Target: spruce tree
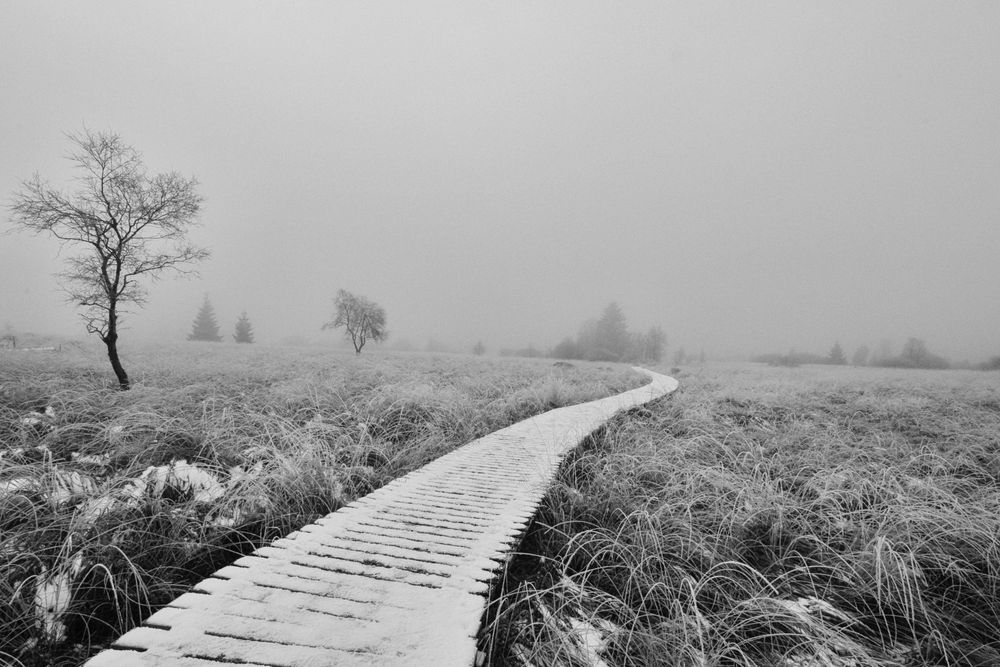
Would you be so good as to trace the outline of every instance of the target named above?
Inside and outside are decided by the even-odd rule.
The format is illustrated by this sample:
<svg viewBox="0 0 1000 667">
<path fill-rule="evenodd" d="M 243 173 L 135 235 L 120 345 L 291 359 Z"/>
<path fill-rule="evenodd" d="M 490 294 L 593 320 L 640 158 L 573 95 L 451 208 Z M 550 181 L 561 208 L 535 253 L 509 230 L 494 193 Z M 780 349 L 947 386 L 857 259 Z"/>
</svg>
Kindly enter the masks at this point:
<svg viewBox="0 0 1000 667">
<path fill-rule="evenodd" d="M 828 355 L 827 359 L 828 363 L 836 365 L 845 365 L 847 361 L 845 354 L 839 342 L 835 342 Z"/>
<path fill-rule="evenodd" d="M 188 335 L 187 340 L 192 341 L 204 341 L 219 342 L 223 339 L 220 334 L 215 314 L 214 309 L 206 296 L 193 324 L 191 333 Z"/>
<path fill-rule="evenodd" d="M 245 311 L 244 311 L 236 323 L 235 327 L 234 340 L 238 343 L 253 343 L 254 341 L 252 326 Z"/>
</svg>

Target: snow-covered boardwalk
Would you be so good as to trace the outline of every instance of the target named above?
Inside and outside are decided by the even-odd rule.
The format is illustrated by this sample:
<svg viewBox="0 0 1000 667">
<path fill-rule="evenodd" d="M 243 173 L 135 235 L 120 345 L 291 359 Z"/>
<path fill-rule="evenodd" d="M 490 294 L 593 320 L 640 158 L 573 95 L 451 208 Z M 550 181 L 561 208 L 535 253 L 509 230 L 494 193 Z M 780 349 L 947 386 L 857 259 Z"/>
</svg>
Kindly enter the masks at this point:
<svg viewBox="0 0 1000 667">
<path fill-rule="evenodd" d="M 619 411 L 640 405 L 673 391 L 678 383 L 672 378 L 638 369 L 652 378 L 649 384 L 616 396 L 553 410 L 480 438 L 214 573 L 86 663 L 88 667 L 163 665 L 218 667 L 219 663 L 308 667 L 327 665 L 471 666 L 476 658 L 476 639 L 491 582 L 520 538 L 566 454 Z"/>
</svg>

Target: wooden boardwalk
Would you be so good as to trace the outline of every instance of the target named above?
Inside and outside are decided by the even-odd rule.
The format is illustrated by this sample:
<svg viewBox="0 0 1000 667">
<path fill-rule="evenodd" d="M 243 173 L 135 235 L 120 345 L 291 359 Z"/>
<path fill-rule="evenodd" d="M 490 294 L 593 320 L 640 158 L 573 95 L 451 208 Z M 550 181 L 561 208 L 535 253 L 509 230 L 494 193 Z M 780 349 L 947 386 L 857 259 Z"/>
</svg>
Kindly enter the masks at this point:
<svg viewBox="0 0 1000 667">
<path fill-rule="evenodd" d="M 86 663 L 88 667 L 174 665 L 189 667 L 218 667 L 219 663 L 300 667 L 331 665 L 470 666 L 476 661 L 476 640 L 491 582 L 520 539 L 566 454 L 616 413 L 663 396 L 678 387 L 674 379 L 637 368 L 651 378 L 650 384 L 612 397 L 549 411 L 474 441 L 214 573 Z"/>
</svg>

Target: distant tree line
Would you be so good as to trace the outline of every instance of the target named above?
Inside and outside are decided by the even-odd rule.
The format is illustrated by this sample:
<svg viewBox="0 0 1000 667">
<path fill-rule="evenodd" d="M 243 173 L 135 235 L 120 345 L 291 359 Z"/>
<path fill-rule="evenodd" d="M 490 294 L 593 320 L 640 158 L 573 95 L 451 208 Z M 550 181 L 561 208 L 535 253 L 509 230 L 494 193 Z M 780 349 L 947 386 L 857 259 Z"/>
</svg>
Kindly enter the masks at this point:
<svg viewBox="0 0 1000 667">
<path fill-rule="evenodd" d="M 658 362 L 662 360 L 667 344 L 666 335 L 659 326 L 654 326 L 644 333 L 629 331 L 623 311 L 616 302 L 610 302 L 597 320 L 589 320 L 582 325 L 575 340 L 567 338 L 557 345 L 552 356 L 599 361 L 639 361 Z"/>
<path fill-rule="evenodd" d="M 599 318 L 584 322 L 575 337 L 568 336 L 546 352 L 538 349 L 533 345 L 520 349 L 501 349 L 500 356 L 548 357 L 562 359 L 621 362 L 658 362 L 662 360 L 667 344 L 666 334 L 656 325 L 644 333 L 629 331 L 623 311 L 616 302 L 611 302 L 605 308 Z"/>
<path fill-rule="evenodd" d="M 704 350 L 701 350 L 698 355 L 690 354 L 682 347 L 679 347 L 675 352 L 673 356 L 673 363 L 678 366 L 685 364 L 695 363 L 702 364 L 706 363 L 706 356 Z"/>
<path fill-rule="evenodd" d="M 948 368 L 950 365 L 947 359 L 929 352 L 923 340 L 911 337 L 907 341 L 899 355 L 883 358 L 872 364 L 887 367 L 914 368 L 943 369 Z"/>
<path fill-rule="evenodd" d="M 944 369 L 951 367 L 950 362 L 944 357 L 931 353 L 923 340 L 912 337 L 907 340 L 900 354 L 894 355 L 889 341 L 883 341 L 876 352 L 872 353 L 867 345 L 860 345 L 851 356 L 850 364 L 854 366 L 865 366 L 907 368 Z M 801 364 L 814 364 L 847 365 L 849 360 L 840 344 L 837 341 L 826 355 L 791 351 L 786 354 L 766 354 L 755 357 L 753 361 L 780 366 L 797 366 Z M 1000 357 L 995 360 L 1000 364 Z"/>
</svg>

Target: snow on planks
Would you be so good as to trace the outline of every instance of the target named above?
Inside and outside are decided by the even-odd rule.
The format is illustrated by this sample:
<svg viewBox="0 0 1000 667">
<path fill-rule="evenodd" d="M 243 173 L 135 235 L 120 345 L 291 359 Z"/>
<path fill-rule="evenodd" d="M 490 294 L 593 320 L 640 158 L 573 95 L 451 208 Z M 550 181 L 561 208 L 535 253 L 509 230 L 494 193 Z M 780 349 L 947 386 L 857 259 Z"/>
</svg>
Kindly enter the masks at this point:
<svg viewBox="0 0 1000 667">
<path fill-rule="evenodd" d="M 476 659 L 476 640 L 491 581 L 525 530 L 564 456 L 617 412 L 649 402 L 676 389 L 675 379 L 637 368 L 652 379 L 647 385 L 612 397 L 549 411 L 474 441 L 214 573 L 87 662 L 87 667 L 172 665 L 196 667 L 218 667 L 219 663 L 297 667 L 329 665 L 424 665 L 469 667 Z"/>
</svg>

